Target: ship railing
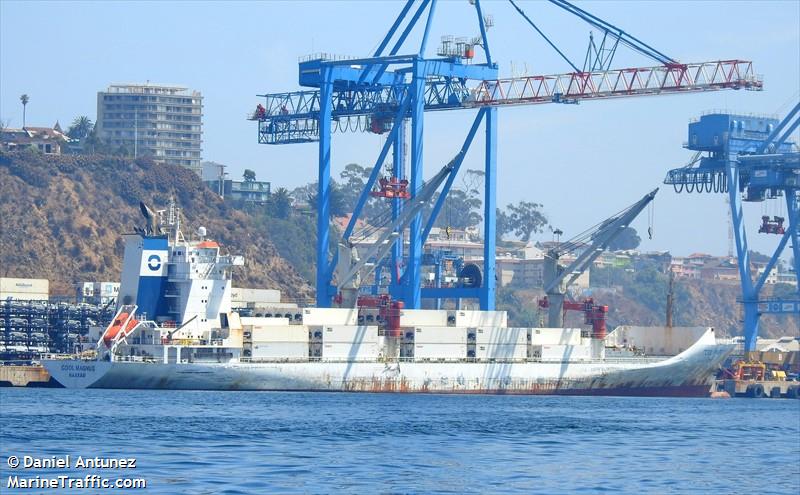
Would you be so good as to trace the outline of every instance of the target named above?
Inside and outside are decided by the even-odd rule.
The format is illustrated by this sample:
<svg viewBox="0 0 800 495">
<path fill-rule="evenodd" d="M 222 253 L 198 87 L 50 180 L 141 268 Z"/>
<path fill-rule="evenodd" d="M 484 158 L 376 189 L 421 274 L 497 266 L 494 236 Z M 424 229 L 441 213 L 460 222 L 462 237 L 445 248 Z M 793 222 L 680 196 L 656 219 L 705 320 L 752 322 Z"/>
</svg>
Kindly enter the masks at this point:
<svg viewBox="0 0 800 495">
<path fill-rule="evenodd" d="M 586 360 L 579 362 L 586 362 L 594 364 L 596 363 L 617 364 L 639 363 L 643 363 L 647 364 L 661 362 L 673 356 L 638 356 L 636 357 L 622 357 L 598 359 L 595 358 Z M 549 360 L 541 362 L 562 362 L 559 360 Z"/>
<path fill-rule="evenodd" d="M 126 355 L 124 356 L 115 356 L 114 362 L 124 362 L 147 363 L 153 363 L 162 362 L 162 360 L 158 360 L 151 356 L 134 356 Z"/>
<path fill-rule="evenodd" d="M 479 363 L 483 364 L 500 363 L 560 363 L 605 364 L 648 364 L 657 363 L 669 358 L 671 356 L 662 356 L 596 359 L 596 358 L 579 359 L 575 358 L 571 359 L 509 358 L 425 358 L 403 357 L 391 360 L 382 358 L 374 359 L 358 359 L 321 357 L 317 356 L 312 357 L 256 358 L 240 356 L 238 362 L 247 363 L 260 363 L 264 362 L 279 363 L 298 363 L 313 362 L 336 363 L 373 363 L 377 362 L 426 363 Z"/>
<path fill-rule="evenodd" d="M 40 360 L 58 360 L 75 359 L 77 355 L 71 354 L 58 354 L 48 353 L 44 353 L 40 355 Z"/>
</svg>

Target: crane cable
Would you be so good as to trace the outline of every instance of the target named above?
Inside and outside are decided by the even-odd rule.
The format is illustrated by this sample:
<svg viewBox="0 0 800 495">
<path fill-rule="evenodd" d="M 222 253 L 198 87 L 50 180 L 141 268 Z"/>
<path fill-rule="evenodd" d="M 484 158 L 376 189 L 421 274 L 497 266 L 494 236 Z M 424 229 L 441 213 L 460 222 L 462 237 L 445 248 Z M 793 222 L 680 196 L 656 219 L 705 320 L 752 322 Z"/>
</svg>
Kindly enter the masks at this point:
<svg viewBox="0 0 800 495">
<path fill-rule="evenodd" d="M 605 226 L 609 225 L 624 215 L 638 205 L 640 201 L 627 207 L 613 215 L 591 226 L 577 235 L 561 244 L 557 250 L 559 254 L 563 254 L 574 251 L 581 248 L 584 242 L 589 239 Z"/>
<path fill-rule="evenodd" d="M 581 72 L 576 65 L 572 63 L 568 57 L 562 52 L 556 46 L 542 31 L 526 14 L 513 0 L 508 0 L 511 4 L 517 11 L 538 33 L 569 65 L 573 68 L 575 72 Z"/>
</svg>

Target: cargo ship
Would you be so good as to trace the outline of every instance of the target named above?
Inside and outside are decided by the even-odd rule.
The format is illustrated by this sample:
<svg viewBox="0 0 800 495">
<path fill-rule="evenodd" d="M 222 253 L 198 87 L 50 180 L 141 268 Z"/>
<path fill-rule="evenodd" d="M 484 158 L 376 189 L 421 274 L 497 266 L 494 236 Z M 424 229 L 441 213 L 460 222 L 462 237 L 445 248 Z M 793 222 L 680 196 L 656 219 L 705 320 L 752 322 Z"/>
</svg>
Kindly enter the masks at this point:
<svg viewBox="0 0 800 495">
<path fill-rule="evenodd" d="M 182 233 L 179 213 L 173 202 L 167 210 L 157 212 L 140 205 L 148 224 L 136 233 L 125 235 L 123 270 L 116 314 L 110 324 L 100 332 L 95 351 L 80 357 L 42 360 L 53 379 L 66 388 L 89 388 L 467 393 L 673 396 L 707 396 L 716 370 L 735 346 L 718 343 L 712 327 L 619 327 L 606 335 L 604 318 L 590 330 L 579 328 L 522 328 L 509 326 L 505 311 L 405 309 L 387 296 L 360 296 L 353 307 L 287 309 L 286 305 L 253 317 L 231 310 L 231 271 L 245 263 L 242 257 L 226 254 L 201 226 L 188 238 Z"/>
</svg>

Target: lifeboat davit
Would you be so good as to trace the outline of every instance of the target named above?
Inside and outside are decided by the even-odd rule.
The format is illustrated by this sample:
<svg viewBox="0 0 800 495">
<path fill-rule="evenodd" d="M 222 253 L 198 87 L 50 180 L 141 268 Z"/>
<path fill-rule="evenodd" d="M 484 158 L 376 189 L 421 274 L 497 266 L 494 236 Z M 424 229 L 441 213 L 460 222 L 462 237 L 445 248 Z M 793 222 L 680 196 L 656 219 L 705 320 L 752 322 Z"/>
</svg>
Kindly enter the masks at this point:
<svg viewBox="0 0 800 495">
<path fill-rule="evenodd" d="M 121 337 L 124 337 L 130 334 L 138 324 L 140 322 L 132 317 L 129 318 L 130 314 L 125 312 L 120 312 L 112 323 L 106 330 L 103 336 L 103 340 L 106 347 L 111 348 L 111 344 L 115 341 L 120 333 L 122 333 Z"/>
</svg>

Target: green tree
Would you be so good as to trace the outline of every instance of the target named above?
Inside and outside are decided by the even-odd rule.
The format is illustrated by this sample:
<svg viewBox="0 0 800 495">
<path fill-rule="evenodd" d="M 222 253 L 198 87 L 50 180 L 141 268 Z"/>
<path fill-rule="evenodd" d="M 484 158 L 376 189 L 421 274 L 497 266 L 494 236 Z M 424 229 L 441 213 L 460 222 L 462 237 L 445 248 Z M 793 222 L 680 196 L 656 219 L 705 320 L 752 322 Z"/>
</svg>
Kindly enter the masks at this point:
<svg viewBox="0 0 800 495">
<path fill-rule="evenodd" d="M 434 225 L 441 228 L 448 227 L 459 229 L 464 229 L 478 225 L 482 220 L 482 216 L 480 212 L 482 205 L 482 200 L 478 197 L 460 189 L 451 189 L 436 220 L 435 219 Z M 438 193 L 436 197 L 438 200 Z"/>
<path fill-rule="evenodd" d="M 504 310 L 508 312 L 509 323 L 516 326 L 527 327 L 536 327 L 540 325 L 536 301 L 527 298 L 510 288 L 506 287 L 498 287 L 496 293 L 496 306 L 498 310 Z"/>
<path fill-rule="evenodd" d="M 244 173 L 243 174 L 243 178 L 245 182 L 254 182 L 256 179 L 256 175 L 254 171 L 250 169 L 245 169 Z"/>
<path fill-rule="evenodd" d="M 468 169 L 462 178 L 463 190 L 472 196 L 480 196 L 480 190 L 483 184 L 485 177 L 485 172 L 477 169 Z"/>
<path fill-rule="evenodd" d="M 81 116 L 75 118 L 66 133 L 70 138 L 84 141 L 93 130 L 93 122 L 86 116 Z"/>
<path fill-rule="evenodd" d="M 541 204 L 525 201 L 520 201 L 517 205 L 511 204 L 507 205 L 509 226 L 517 237 L 524 242 L 528 242 L 534 233 L 541 233 L 548 222 L 546 218 L 540 210 Z"/>
<path fill-rule="evenodd" d="M 343 186 L 347 188 L 352 189 L 355 197 L 359 194 L 365 185 L 367 179 L 372 172 L 372 168 L 363 167 L 355 163 L 349 163 L 340 174 L 340 176 L 343 181 Z"/>
<path fill-rule="evenodd" d="M 497 208 L 496 211 L 496 242 L 499 243 L 503 241 L 503 237 L 507 234 L 513 232 L 513 228 L 511 226 L 509 215 L 504 211 Z"/>
<path fill-rule="evenodd" d="M 347 207 L 344 194 L 341 187 L 335 181 L 331 180 L 330 184 L 329 201 L 330 215 L 333 217 L 339 217 L 347 215 L 351 211 Z M 316 211 L 318 206 L 317 198 L 318 194 L 317 187 L 317 183 L 312 183 L 298 189 L 306 194 L 306 198 L 312 209 Z M 296 188 L 295 192 L 299 191 Z"/>
<path fill-rule="evenodd" d="M 608 245 L 608 250 L 614 251 L 623 250 L 632 250 L 637 248 L 641 244 L 641 239 L 638 235 L 637 231 L 632 227 L 628 226 L 623 229 Z"/>
<path fill-rule="evenodd" d="M 769 262 L 770 256 L 750 249 L 749 253 L 750 261 L 753 262 L 765 263 Z"/>
<path fill-rule="evenodd" d="M 271 194 L 268 203 L 268 208 L 271 216 L 281 219 L 286 219 L 291 215 L 292 207 L 292 200 L 289 192 L 285 187 L 280 187 Z"/>
<path fill-rule="evenodd" d="M 98 135 L 96 127 L 94 125 L 86 137 L 84 142 L 83 151 L 85 153 L 96 154 L 109 154 L 109 147 Z"/>
<path fill-rule="evenodd" d="M 28 95 L 27 94 L 23 94 L 20 96 L 20 100 L 23 106 L 23 124 L 22 128 L 25 129 L 26 125 L 26 107 L 30 99 Z"/>
</svg>

